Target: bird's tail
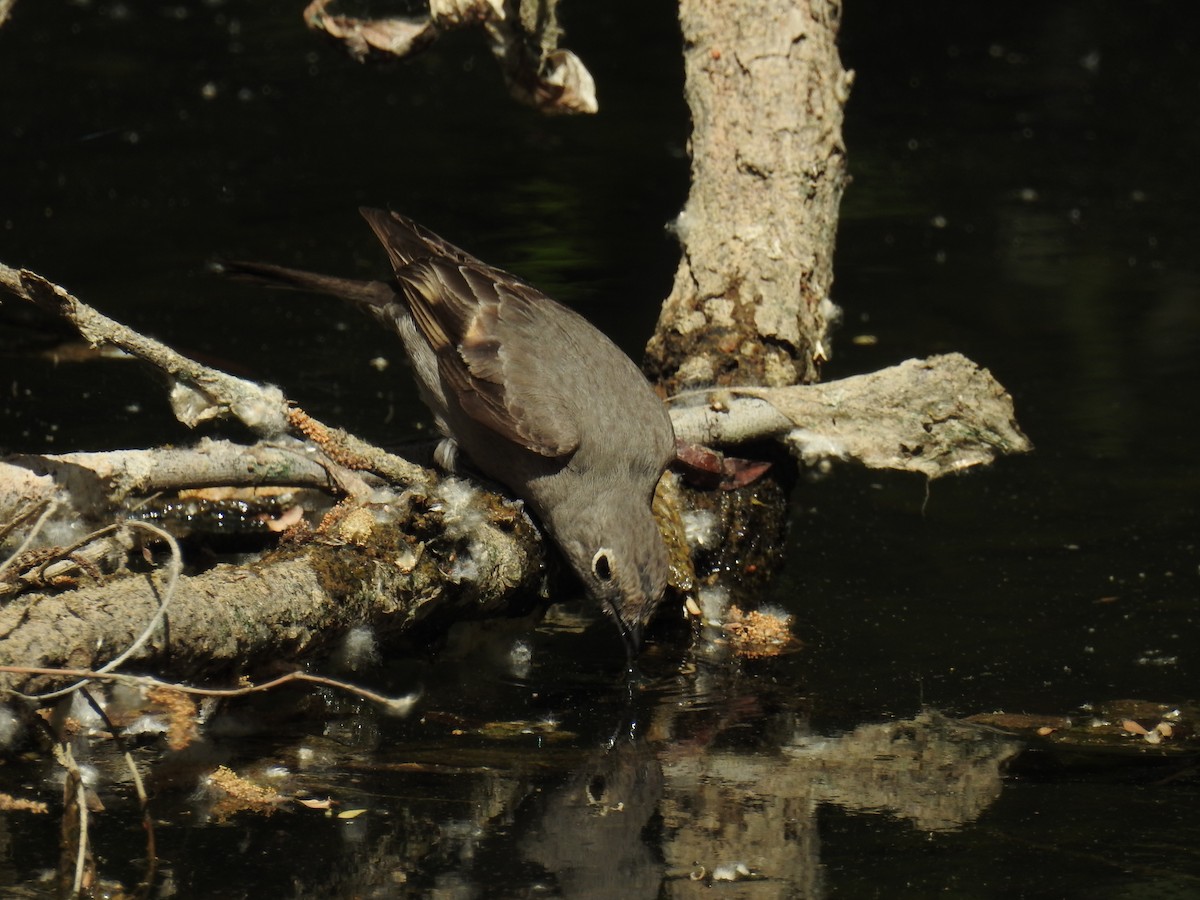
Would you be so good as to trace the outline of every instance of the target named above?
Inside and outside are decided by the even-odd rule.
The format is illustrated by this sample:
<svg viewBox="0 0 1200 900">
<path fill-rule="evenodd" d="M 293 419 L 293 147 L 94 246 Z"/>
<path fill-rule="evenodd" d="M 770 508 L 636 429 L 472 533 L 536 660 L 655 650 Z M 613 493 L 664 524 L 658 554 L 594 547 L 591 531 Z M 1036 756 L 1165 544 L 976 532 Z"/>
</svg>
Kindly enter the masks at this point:
<svg viewBox="0 0 1200 900">
<path fill-rule="evenodd" d="M 251 282 L 273 287 L 318 293 L 336 296 L 368 309 L 378 309 L 396 299 L 395 289 L 384 281 L 363 281 L 309 272 L 266 263 L 222 260 L 212 264 L 212 268 L 217 272 L 241 281 Z"/>
</svg>

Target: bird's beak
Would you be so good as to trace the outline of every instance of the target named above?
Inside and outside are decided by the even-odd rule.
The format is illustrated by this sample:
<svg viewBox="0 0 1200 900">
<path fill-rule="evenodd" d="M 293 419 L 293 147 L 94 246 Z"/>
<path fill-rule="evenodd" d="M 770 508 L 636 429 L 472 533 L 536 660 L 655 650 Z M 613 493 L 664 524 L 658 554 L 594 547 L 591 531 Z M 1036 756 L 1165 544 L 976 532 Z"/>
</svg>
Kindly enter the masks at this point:
<svg viewBox="0 0 1200 900">
<path fill-rule="evenodd" d="M 627 655 L 627 661 L 632 665 L 641 647 L 642 633 L 642 626 L 640 622 L 626 620 L 622 615 L 620 609 L 616 603 L 609 601 L 610 608 L 619 630 Z"/>
<path fill-rule="evenodd" d="M 637 655 L 641 648 L 642 640 L 642 626 L 638 622 L 625 627 L 622 631 L 629 661 L 632 662 Z"/>
</svg>

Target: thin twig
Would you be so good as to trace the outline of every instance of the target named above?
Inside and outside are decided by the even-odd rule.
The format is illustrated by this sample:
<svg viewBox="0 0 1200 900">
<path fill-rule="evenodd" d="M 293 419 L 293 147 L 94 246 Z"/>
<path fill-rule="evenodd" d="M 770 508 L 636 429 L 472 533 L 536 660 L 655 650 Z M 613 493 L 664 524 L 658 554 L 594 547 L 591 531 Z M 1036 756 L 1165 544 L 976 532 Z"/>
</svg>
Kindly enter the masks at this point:
<svg viewBox="0 0 1200 900">
<path fill-rule="evenodd" d="M 121 665 L 145 645 L 160 626 L 173 599 L 178 581 L 182 573 L 182 553 L 175 538 L 162 529 L 149 523 L 131 520 L 122 524 L 149 531 L 167 543 L 171 549 L 172 557 L 168 572 L 168 583 L 157 611 L 149 623 L 134 642 L 120 654 L 90 675 L 69 687 L 39 695 L 20 695 L 27 699 L 40 703 L 67 695 L 85 686 L 92 677 L 108 674 Z M 88 538 L 100 537 L 119 527 L 114 525 L 101 529 Z"/>
<path fill-rule="evenodd" d="M 93 710 L 101 719 L 123 756 L 131 775 L 143 818 L 143 823 L 147 836 L 147 865 L 146 876 L 139 885 L 137 895 L 146 896 L 153 885 L 157 867 L 156 842 L 153 817 L 150 810 L 149 802 L 141 776 L 119 728 L 114 725 L 104 708 L 87 689 L 83 688 L 80 692 Z"/>
<path fill-rule="evenodd" d="M 115 523 L 91 532 L 65 548 L 56 548 L 55 554 L 40 564 L 31 579 L 38 584 L 45 584 L 46 571 L 50 566 L 70 557 L 84 547 L 118 530 L 123 523 Z"/>
<path fill-rule="evenodd" d="M 177 384 L 182 383 L 187 389 L 170 393 L 177 418 L 192 426 L 218 415 L 231 414 L 258 434 L 273 437 L 286 432 L 286 402 L 279 388 L 266 387 L 202 365 L 170 348 L 102 314 L 57 285 L 30 270 L 14 270 L 0 263 L 0 286 L 16 296 L 66 320 L 90 343 L 111 345 L 155 366 Z"/>
<path fill-rule="evenodd" d="M 88 814 L 86 792 L 81 773 L 68 743 L 61 739 L 55 746 L 55 757 L 68 773 L 68 785 L 74 785 L 79 819 L 79 835 L 73 884 L 70 896 L 78 897 L 81 892 L 86 866 L 88 835 Z"/>
<path fill-rule="evenodd" d="M 146 831 L 147 868 L 143 881 L 138 887 L 136 896 L 146 897 L 153 887 L 157 872 L 157 859 L 156 836 L 154 821 L 145 787 L 131 753 L 126 749 L 123 754 L 132 777 L 143 818 L 143 826 Z"/>
<path fill-rule="evenodd" d="M 260 684 L 250 684 L 235 688 L 201 688 L 164 681 L 150 676 L 140 676 L 101 670 L 35 667 L 0 665 L 0 673 L 82 679 L 84 684 L 89 680 L 111 681 L 135 686 L 163 688 L 197 696 L 226 698 L 243 696 L 274 689 L 290 682 L 305 682 L 333 688 L 351 693 L 382 706 L 386 711 L 399 715 L 406 715 L 419 697 L 415 694 L 399 697 L 389 697 L 354 684 L 329 677 L 294 671 Z M 8 691 L 12 695 L 35 702 L 62 694 L 27 695 L 14 691 Z"/>
<path fill-rule="evenodd" d="M 12 519 L 0 526 L 0 545 L 4 542 L 12 531 L 28 518 L 38 511 L 43 506 L 49 502 L 50 498 L 45 498 L 28 503 L 15 513 Z"/>
<path fill-rule="evenodd" d="M 0 562 L 0 575 L 18 558 L 27 550 L 43 527 L 45 523 L 57 508 L 59 504 L 57 500 L 50 499 L 42 502 L 48 505 L 32 528 L 16 551 L 6 559 Z M 23 511 L 18 515 L 18 519 L 24 518 L 32 512 Z"/>
<path fill-rule="evenodd" d="M 257 434 L 270 438 L 298 429 L 294 421 L 294 410 L 278 388 L 257 384 L 202 365 L 170 348 L 100 313 L 60 286 L 29 270 L 17 270 L 0 263 L 0 288 L 65 320 L 92 344 L 107 344 L 117 347 L 160 370 L 172 381 L 170 399 L 177 418 L 190 428 L 217 416 L 232 415 Z M 391 480 L 406 484 L 426 484 L 431 478 L 431 472 L 421 467 L 356 438 L 348 438 L 349 451 L 363 463 L 355 468 L 368 468 Z M 337 431 L 301 413 L 313 428 L 332 433 Z"/>
</svg>

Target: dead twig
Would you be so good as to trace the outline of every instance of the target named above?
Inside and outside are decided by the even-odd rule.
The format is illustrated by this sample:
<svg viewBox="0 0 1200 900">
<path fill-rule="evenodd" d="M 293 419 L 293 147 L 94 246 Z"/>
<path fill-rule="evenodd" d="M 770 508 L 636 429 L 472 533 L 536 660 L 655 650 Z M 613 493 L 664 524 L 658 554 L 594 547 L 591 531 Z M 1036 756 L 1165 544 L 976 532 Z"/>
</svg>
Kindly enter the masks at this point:
<svg viewBox="0 0 1200 900">
<path fill-rule="evenodd" d="M 152 677 L 106 671 L 107 667 L 99 670 L 0 665 L 0 673 L 71 678 L 81 679 L 81 685 L 92 680 L 114 682 L 144 688 L 158 688 L 198 696 L 218 698 L 232 698 L 273 690 L 283 685 L 294 682 L 310 683 L 350 693 L 377 704 L 387 713 L 402 716 L 408 714 L 419 698 L 417 693 L 399 697 L 389 697 L 349 682 L 299 671 L 291 672 L 259 684 L 245 684 L 237 688 L 204 688 L 169 682 Z M 9 692 L 25 699 L 38 700 L 59 696 L 62 692 L 31 697 L 14 691 Z M 69 690 L 79 689 L 76 685 Z"/>
<path fill-rule="evenodd" d="M 9 534 L 27 519 L 40 510 L 46 503 L 50 502 L 50 498 L 43 498 L 26 503 L 23 507 L 16 510 L 11 520 L 0 526 L 0 545 L 6 540 Z M 0 567 L 0 572 L 4 571 Z"/>
<path fill-rule="evenodd" d="M 138 887 L 137 896 L 147 896 L 154 884 L 157 872 L 156 834 L 148 798 L 143 781 L 130 752 L 125 748 L 123 755 L 134 784 L 143 818 L 143 826 L 146 832 L 147 869 L 142 882 Z"/>
<path fill-rule="evenodd" d="M 270 438 L 278 437 L 293 428 L 290 418 L 293 408 L 279 389 L 238 378 L 197 363 L 158 341 L 153 340 L 98 312 L 60 286 L 29 270 L 15 270 L 0 263 L 0 286 L 18 298 L 36 305 L 64 319 L 93 345 L 108 344 L 119 348 L 162 371 L 170 381 L 169 399 L 176 417 L 189 427 L 223 416 L 233 416 L 257 434 Z M 432 475 L 422 467 L 362 442 L 355 450 L 357 456 L 371 465 L 386 466 L 387 478 L 404 484 L 426 484 Z M 335 431 L 306 416 L 306 420 L 328 431 Z"/>
<path fill-rule="evenodd" d="M 135 641 L 120 654 L 96 671 L 96 675 L 104 675 L 112 672 L 142 648 L 161 625 L 173 598 L 183 567 L 182 553 L 175 538 L 162 529 L 148 523 L 131 521 L 108 526 L 93 533 L 73 547 L 69 548 L 68 555 L 87 543 L 123 527 L 139 528 L 148 531 L 168 544 L 172 555 L 168 570 L 169 579 L 158 608 L 154 616 Z M 66 688 L 37 695 L 18 694 L 24 699 L 39 703 L 63 697 L 84 687 L 92 679 L 85 677 L 76 683 Z"/>
<path fill-rule="evenodd" d="M 17 559 L 26 552 L 52 514 L 58 508 L 58 502 L 52 499 L 48 499 L 34 504 L 20 512 L 13 522 L 4 527 L 6 534 L 12 527 L 30 515 L 37 509 L 39 505 L 44 504 L 45 508 L 19 547 L 7 558 L 0 561 L 0 576 Z M 5 534 L 0 534 L 1 541 Z"/>
<path fill-rule="evenodd" d="M 594 79 L 581 60 L 573 52 L 557 47 L 562 31 L 557 22 L 557 0 L 528 0 L 507 3 L 502 0 L 430 0 L 428 14 L 366 19 L 329 11 L 335 0 L 313 0 L 302 13 L 307 25 L 343 43 L 352 56 L 360 62 L 373 54 L 402 58 L 426 48 L 445 31 L 459 28 L 483 26 L 513 98 L 546 114 L 595 114 L 598 110 Z"/>
<path fill-rule="evenodd" d="M 86 790 L 82 776 L 69 744 L 66 740 L 60 740 L 55 746 L 54 753 L 56 759 L 68 774 L 64 789 L 64 815 L 68 815 L 72 806 L 76 807 L 78 820 L 77 826 L 78 831 L 74 841 L 70 840 L 71 834 L 65 821 L 63 826 L 64 836 L 63 851 L 69 851 L 73 842 L 75 846 L 75 856 L 72 885 L 69 896 L 78 897 L 82 889 L 88 866 L 88 834 L 89 820 Z"/>
<path fill-rule="evenodd" d="M 148 797 L 139 771 L 119 729 L 114 725 L 104 708 L 85 687 L 81 692 L 91 708 L 103 721 L 122 755 L 131 774 L 143 819 L 143 827 L 146 831 L 147 851 L 147 865 L 146 874 L 138 888 L 135 896 L 146 896 L 153 885 L 157 868 L 156 838 L 153 818 L 151 814 Z"/>
</svg>

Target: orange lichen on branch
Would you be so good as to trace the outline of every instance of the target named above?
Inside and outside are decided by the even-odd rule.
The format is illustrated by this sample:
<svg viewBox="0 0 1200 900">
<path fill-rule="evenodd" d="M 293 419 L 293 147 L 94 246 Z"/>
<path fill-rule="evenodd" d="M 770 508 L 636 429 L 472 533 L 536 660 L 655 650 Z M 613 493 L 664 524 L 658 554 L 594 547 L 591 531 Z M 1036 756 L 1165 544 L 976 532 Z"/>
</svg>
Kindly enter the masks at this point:
<svg viewBox="0 0 1200 900">
<path fill-rule="evenodd" d="M 321 448 L 324 453 L 333 461 L 347 468 L 360 470 L 369 468 L 369 462 L 366 457 L 356 453 L 345 446 L 345 433 L 337 429 L 332 429 L 313 419 L 305 412 L 297 408 L 290 408 L 287 414 L 288 421 L 292 427 Z"/>
<path fill-rule="evenodd" d="M 241 776 L 224 766 L 220 766 L 208 776 L 207 783 L 217 796 L 213 809 L 213 815 L 220 821 L 237 812 L 248 810 L 268 814 L 273 813 L 286 798 L 271 789 L 263 787 Z"/>
<path fill-rule="evenodd" d="M 302 410 L 292 407 L 286 412 L 289 426 L 321 449 L 331 464 L 351 470 L 372 472 L 390 481 L 404 484 L 431 483 L 437 479 L 434 473 L 399 457 L 368 444 L 341 429 L 331 428 L 314 419 Z M 330 470 L 330 475 L 336 480 L 343 491 L 352 495 L 367 493 L 366 486 L 350 483 L 345 474 Z"/>
<path fill-rule="evenodd" d="M 748 658 L 762 658 L 774 656 L 798 649 L 800 645 L 798 639 L 790 632 L 790 617 L 784 614 L 759 610 L 744 612 L 734 604 L 728 610 L 723 628 L 729 640 L 730 647 L 737 655 Z"/>
<path fill-rule="evenodd" d="M 147 699 L 158 707 L 166 714 L 168 722 L 167 743 L 171 750 L 182 750 L 191 744 L 198 736 L 197 707 L 194 701 L 182 692 L 166 687 L 153 687 L 147 693 Z"/>
</svg>

